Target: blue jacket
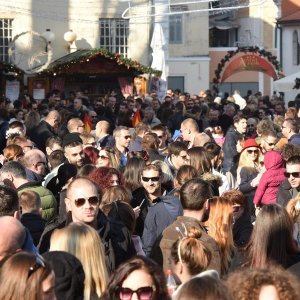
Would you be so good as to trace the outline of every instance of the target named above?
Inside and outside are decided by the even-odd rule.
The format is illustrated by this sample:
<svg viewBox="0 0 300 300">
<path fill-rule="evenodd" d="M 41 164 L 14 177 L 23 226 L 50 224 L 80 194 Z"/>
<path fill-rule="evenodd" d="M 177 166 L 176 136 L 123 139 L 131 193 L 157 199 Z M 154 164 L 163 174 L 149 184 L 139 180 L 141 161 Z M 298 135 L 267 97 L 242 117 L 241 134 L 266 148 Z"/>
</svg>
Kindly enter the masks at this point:
<svg viewBox="0 0 300 300">
<path fill-rule="evenodd" d="M 294 144 L 292 145 L 300 146 L 300 133 L 295 133 L 297 134 L 292 135 L 288 141 L 289 144 Z"/>
<path fill-rule="evenodd" d="M 144 225 L 144 229 L 142 239 L 143 245 L 143 249 L 146 255 L 149 256 L 154 245 L 156 241 L 166 227 L 173 223 L 177 217 L 183 215 L 183 210 L 179 198 L 175 196 L 172 193 L 161 197 L 148 208 L 148 212 L 145 221 Z"/>
</svg>

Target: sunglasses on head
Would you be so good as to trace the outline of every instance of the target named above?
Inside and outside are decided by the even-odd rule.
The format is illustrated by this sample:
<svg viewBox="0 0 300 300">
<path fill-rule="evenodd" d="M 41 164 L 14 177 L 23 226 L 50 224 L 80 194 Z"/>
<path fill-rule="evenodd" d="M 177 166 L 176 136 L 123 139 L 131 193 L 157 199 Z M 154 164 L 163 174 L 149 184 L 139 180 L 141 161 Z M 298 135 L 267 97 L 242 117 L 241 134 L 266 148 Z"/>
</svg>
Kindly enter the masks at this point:
<svg viewBox="0 0 300 300">
<path fill-rule="evenodd" d="M 86 199 L 87 198 L 79 198 L 74 200 L 76 207 L 80 207 L 84 205 L 86 202 L 87 201 L 88 201 L 90 205 L 97 205 L 99 203 L 99 199 L 98 196 L 92 196 Z"/>
<path fill-rule="evenodd" d="M 153 182 L 158 182 L 160 178 L 159 176 L 155 177 L 146 177 L 142 176 L 142 180 L 146 182 L 149 182 L 151 180 Z"/>
<path fill-rule="evenodd" d="M 37 253 L 36 258 L 36 260 L 34 264 L 33 265 L 29 267 L 28 274 L 28 278 L 36 271 L 40 268 L 44 268 L 46 267 L 44 259 L 39 255 Z"/>
<path fill-rule="evenodd" d="M 155 290 L 155 286 L 147 286 L 145 287 L 141 287 L 136 290 L 133 290 L 129 288 L 125 288 L 121 287 L 117 288 L 116 292 L 116 296 L 119 297 L 120 300 L 131 300 L 132 297 L 134 293 L 136 293 L 139 300 L 149 300 L 153 297 L 152 296 L 156 289 Z"/>
<path fill-rule="evenodd" d="M 294 178 L 300 178 L 300 172 L 290 172 L 292 173 L 288 172 L 284 172 L 284 176 L 287 178 L 290 178 L 291 174 Z"/>
<path fill-rule="evenodd" d="M 251 153 L 257 154 L 258 152 L 257 148 L 256 150 L 252 150 L 248 149 L 247 152 L 249 154 L 253 154 Z"/>
</svg>

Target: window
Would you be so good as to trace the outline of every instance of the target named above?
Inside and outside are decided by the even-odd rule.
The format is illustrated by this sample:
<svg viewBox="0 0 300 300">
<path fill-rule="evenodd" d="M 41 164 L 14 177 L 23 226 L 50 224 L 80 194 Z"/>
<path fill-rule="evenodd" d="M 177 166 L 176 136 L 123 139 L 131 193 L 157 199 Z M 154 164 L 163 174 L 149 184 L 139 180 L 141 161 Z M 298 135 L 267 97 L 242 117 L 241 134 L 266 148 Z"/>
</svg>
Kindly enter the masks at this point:
<svg viewBox="0 0 300 300">
<path fill-rule="evenodd" d="M 299 65 L 300 61 L 300 49 L 298 37 L 298 32 L 295 30 L 293 33 L 293 64 L 295 65 Z"/>
<path fill-rule="evenodd" d="M 0 19 L 0 61 L 10 62 L 9 61 L 9 54 L 8 56 L 9 43 L 11 42 L 12 38 L 12 19 Z"/>
<path fill-rule="evenodd" d="M 182 20 L 183 16 L 181 15 L 170 15 L 169 18 L 169 43 L 174 44 L 178 44 L 182 43 Z"/>
<path fill-rule="evenodd" d="M 219 29 L 215 27 L 209 30 L 209 46 L 212 47 L 232 47 L 236 46 L 237 38 L 237 28 L 224 29 Z"/>
<path fill-rule="evenodd" d="M 106 49 L 111 52 L 123 54 L 126 57 L 128 53 L 128 45 L 129 25 L 129 21 L 122 19 L 100 19 L 100 47 Z"/>
</svg>

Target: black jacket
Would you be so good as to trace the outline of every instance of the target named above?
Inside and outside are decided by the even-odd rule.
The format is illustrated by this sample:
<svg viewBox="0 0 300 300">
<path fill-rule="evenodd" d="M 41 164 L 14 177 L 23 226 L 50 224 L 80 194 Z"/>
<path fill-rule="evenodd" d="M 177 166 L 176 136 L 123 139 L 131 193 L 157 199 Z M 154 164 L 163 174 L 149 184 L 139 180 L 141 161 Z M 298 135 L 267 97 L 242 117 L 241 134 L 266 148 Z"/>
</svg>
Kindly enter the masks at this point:
<svg viewBox="0 0 300 300">
<path fill-rule="evenodd" d="M 56 135 L 52 128 L 48 123 L 43 120 L 39 123 L 39 125 L 32 129 L 28 134 L 30 138 L 35 144 L 38 148 L 44 152 L 45 152 L 45 144 L 48 138 L 49 138 Z"/>
<path fill-rule="evenodd" d="M 276 199 L 276 203 L 281 205 L 285 208 L 287 204 L 292 197 L 292 188 L 288 180 L 289 179 L 286 179 L 280 183 L 277 193 Z"/>
<path fill-rule="evenodd" d="M 24 226 L 28 229 L 32 237 L 34 245 L 37 246 L 39 242 L 41 236 L 45 228 L 47 222 L 38 214 L 32 213 L 25 213 L 21 215 L 21 219 L 20 220 L 23 225 Z"/>
<path fill-rule="evenodd" d="M 251 222 L 251 217 L 249 213 L 245 210 L 238 220 L 236 220 L 233 226 L 233 239 L 236 246 L 237 247 L 243 247 L 247 245 L 250 239 L 251 234 L 253 229 L 253 226 Z"/>
<path fill-rule="evenodd" d="M 244 138 L 244 136 L 237 131 L 234 127 L 230 127 L 225 137 L 225 141 L 223 147 L 224 156 L 223 169 L 226 172 L 231 171 L 231 170 L 236 164 L 236 167 L 239 159 L 239 154 L 236 147 L 239 140 Z"/>
<path fill-rule="evenodd" d="M 158 237 L 160 236 L 165 228 L 174 222 L 177 217 L 182 215 L 183 211 L 181 203 L 178 197 L 171 194 L 160 197 L 155 202 L 150 205 L 145 221 L 144 225 L 144 229 L 142 238 L 143 244 L 143 249 L 146 255 L 150 255 L 153 246 Z"/>
<path fill-rule="evenodd" d="M 136 254 L 129 230 L 125 226 L 124 224 L 120 222 L 106 217 L 102 211 L 99 211 L 97 218 L 97 230 L 103 242 L 109 270 L 111 272 L 121 263 L 127 260 Z M 49 250 L 50 246 L 50 239 L 53 231 L 58 228 L 63 228 L 72 222 L 71 215 L 69 213 L 68 217 L 64 220 L 57 218 L 47 224 L 39 243 L 38 247 L 41 254 Z"/>
</svg>

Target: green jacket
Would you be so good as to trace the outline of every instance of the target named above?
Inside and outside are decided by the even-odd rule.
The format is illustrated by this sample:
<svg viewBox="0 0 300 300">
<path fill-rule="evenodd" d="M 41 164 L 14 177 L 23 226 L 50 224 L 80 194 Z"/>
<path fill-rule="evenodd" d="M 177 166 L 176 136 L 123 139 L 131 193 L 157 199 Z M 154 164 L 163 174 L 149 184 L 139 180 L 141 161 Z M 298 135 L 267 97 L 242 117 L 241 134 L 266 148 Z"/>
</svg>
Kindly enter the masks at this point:
<svg viewBox="0 0 300 300">
<path fill-rule="evenodd" d="M 54 196 L 50 190 L 42 186 L 41 186 L 39 182 L 29 182 L 22 185 L 17 189 L 18 195 L 25 191 L 31 191 L 35 192 L 40 196 L 42 207 L 42 216 L 45 220 L 49 221 L 53 219 L 57 216 L 57 202 Z"/>
</svg>

